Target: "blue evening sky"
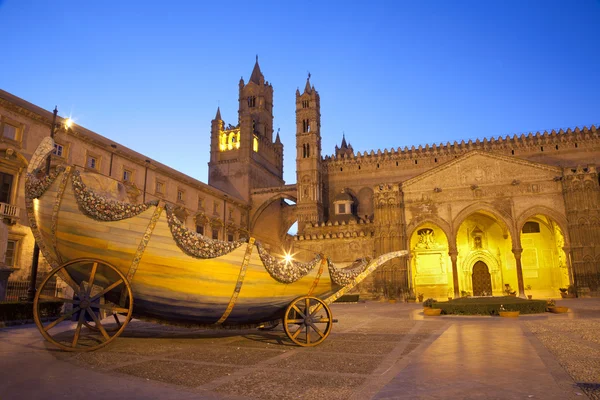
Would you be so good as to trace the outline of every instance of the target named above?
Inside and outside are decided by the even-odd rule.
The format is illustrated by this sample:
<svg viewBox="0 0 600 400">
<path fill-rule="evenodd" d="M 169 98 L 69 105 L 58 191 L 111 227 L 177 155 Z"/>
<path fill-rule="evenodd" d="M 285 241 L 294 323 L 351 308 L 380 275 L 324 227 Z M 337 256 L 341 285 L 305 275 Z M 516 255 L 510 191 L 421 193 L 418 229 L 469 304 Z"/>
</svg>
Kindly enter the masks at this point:
<svg viewBox="0 0 600 400">
<path fill-rule="evenodd" d="M 257 53 L 264 77 L 274 85 L 274 129 L 280 128 L 285 150 L 285 181 L 295 183 L 295 89 L 304 87 L 308 70 L 321 97 L 323 154 L 332 154 L 344 135 L 357 151 L 508 135 L 600 123 L 600 0 L 454 1 L 240 1 L 66 1 L 0 0 L 1 49 L 0 88 L 51 111 L 56 104 L 62 116 L 72 115 L 79 124 L 198 179 L 207 182 L 210 124 L 219 104 L 226 123 L 237 124 L 238 81 L 242 75 L 247 83 Z"/>
</svg>

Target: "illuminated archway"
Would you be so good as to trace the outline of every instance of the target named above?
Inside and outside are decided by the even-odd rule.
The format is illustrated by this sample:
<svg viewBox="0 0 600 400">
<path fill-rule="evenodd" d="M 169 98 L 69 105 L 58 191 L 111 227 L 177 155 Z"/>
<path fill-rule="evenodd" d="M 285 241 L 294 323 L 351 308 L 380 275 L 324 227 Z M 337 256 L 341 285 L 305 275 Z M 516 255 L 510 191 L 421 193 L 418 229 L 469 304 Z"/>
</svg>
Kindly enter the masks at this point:
<svg viewBox="0 0 600 400">
<path fill-rule="evenodd" d="M 492 293 L 494 295 L 504 295 L 505 284 L 509 284 L 514 291 L 518 287 L 518 283 L 515 258 L 512 252 L 513 246 L 511 232 L 511 227 L 507 225 L 506 219 L 502 218 L 499 214 L 484 208 L 483 210 L 477 210 L 467 215 L 459 215 L 461 219 L 456 231 L 456 246 L 458 251 L 457 268 L 459 286 L 460 292 L 473 294 L 473 267 L 479 262 L 485 263 L 489 269 Z"/>
<path fill-rule="evenodd" d="M 556 297 L 559 293 L 559 288 L 569 286 L 570 278 L 568 261 L 564 250 L 566 238 L 559 224 L 552 218 L 544 214 L 531 215 L 520 224 L 520 242 L 523 250 L 521 258 L 523 274 L 523 282 L 525 287 L 531 287 L 527 292 L 537 297 Z"/>
<path fill-rule="evenodd" d="M 444 299 L 448 296 L 452 296 L 453 288 L 452 264 L 448 254 L 448 239 L 446 234 L 440 226 L 432 222 L 428 221 L 411 228 L 410 239 L 409 243 L 411 254 L 410 262 L 412 285 L 416 293 L 423 293 L 425 298 L 433 298 Z"/>
</svg>

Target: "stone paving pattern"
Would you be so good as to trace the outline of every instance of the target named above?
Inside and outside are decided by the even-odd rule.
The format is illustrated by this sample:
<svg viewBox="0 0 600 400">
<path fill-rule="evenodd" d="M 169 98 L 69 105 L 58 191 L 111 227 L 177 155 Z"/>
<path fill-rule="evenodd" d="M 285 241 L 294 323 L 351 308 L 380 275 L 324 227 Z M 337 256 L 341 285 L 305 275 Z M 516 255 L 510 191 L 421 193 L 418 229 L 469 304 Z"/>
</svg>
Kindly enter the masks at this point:
<svg viewBox="0 0 600 400">
<path fill-rule="evenodd" d="M 520 317 L 514 320 L 495 317 L 423 317 L 420 305 L 376 303 L 334 304 L 332 310 L 339 322 L 328 339 L 315 348 L 301 348 L 291 345 L 282 330 L 263 332 L 255 330 L 211 330 L 182 328 L 132 321 L 123 334 L 107 347 L 91 353 L 70 353 L 55 350 L 43 340 L 34 326 L 0 329 L 0 370 L 8 372 L 0 383 L 0 399 L 23 398 L 70 398 L 79 394 L 80 398 L 243 399 L 500 399 L 536 398 L 541 399 L 598 398 L 600 379 L 600 299 L 576 299 L 557 303 L 570 306 L 573 311 L 565 315 L 546 314 Z M 28 362 L 33 364 L 31 369 L 23 368 Z M 27 384 L 38 381 L 38 387 Z M 14 372 L 21 365 L 21 374 Z"/>
</svg>

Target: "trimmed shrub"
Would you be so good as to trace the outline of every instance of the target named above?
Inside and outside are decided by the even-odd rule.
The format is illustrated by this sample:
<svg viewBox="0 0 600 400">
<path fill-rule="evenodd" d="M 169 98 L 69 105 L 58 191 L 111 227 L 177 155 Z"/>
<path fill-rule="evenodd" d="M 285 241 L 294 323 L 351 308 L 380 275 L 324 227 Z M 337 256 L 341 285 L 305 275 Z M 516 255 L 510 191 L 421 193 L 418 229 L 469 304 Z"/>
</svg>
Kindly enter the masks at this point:
<svg viewBox="0 0 600 400">
<path fill-rule="evenodd" d="M 431 308 L 441 308 L 443 314 L 468 315 L 498 315 L 502 306 L 507 311 L 518 311 L 522 314 L 544 313 L 546 310 L 546 300 L 527 300 L 511 296 L 504 296 L 502 297 L 463 298 L 452 300 L 445 302 L 438 302 L 433 304 Z"/>
<path fill-rule="evenodd" d="M 346 295 L 342 295 L 341 297 L 334 301 L 335 303 L 354 302 L 358 302 L 359 300 L 359 294 L 344 294 Z"/>
<path fill-rule="evenodd" d="M 5 303 L 0 303 L 0 321 L 6 322 L 7 321 L 12 321 L 33 320 L 33 303 L 17 302 L 7 302 Z M 40 311 L 42 318 L 55 318 L 60 316 L 63 302 L 58 302 L 53 301 L 49 302 L 40 302 Z"/>
</svg>

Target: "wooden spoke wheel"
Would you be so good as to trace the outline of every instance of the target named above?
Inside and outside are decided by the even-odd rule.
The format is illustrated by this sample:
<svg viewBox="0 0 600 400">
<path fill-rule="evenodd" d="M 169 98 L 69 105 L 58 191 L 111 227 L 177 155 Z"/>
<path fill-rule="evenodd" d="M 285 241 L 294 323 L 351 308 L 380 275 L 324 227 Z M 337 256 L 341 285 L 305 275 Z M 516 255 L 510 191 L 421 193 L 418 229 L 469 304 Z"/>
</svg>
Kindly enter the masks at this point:
<svg viewBox="0 0 600 400">
<path fill-rule="evenodd" d="M 131 287 L 125 276 L 113 266 L 105 262 L 95 259 L 76 259 L 68 262 L 53 270 L 46 278 L 38 289 L 34 301 L 34 319 L 37 326 L 44 338 L 58 347 L 67 351 L 92 351 L 107 345 L 122 333 L 131 318 L 133 307 L 133 297 Z M 60 295 L 51 295 L 43 294 L 45 288 L 50 280 L 56 276 L 63 278 L 69 285 L 74 292 L 72 298 Z M 64 303 L 66 309 L 60 317 L 53 321 L 45 321 L 40 304 L 45 301 L 58 301 Z M 69 327 L 58 326 L 61 322 L 73 320 L 77 321 Z M 82 329 L 83 325 L 90 329 Z"/>
<path fill-rule="evenodd" d="M 289 339 L 296 344 L 305 347 L 310 347 L 318 345 L 325 340 L 330 333 L 334 322 L 331 311 L 325 302 L 316 297 L 306 296 L 302 296 L 292 301 L 285 311 L 283 324 L 284 330 Z"/>
</svg>

